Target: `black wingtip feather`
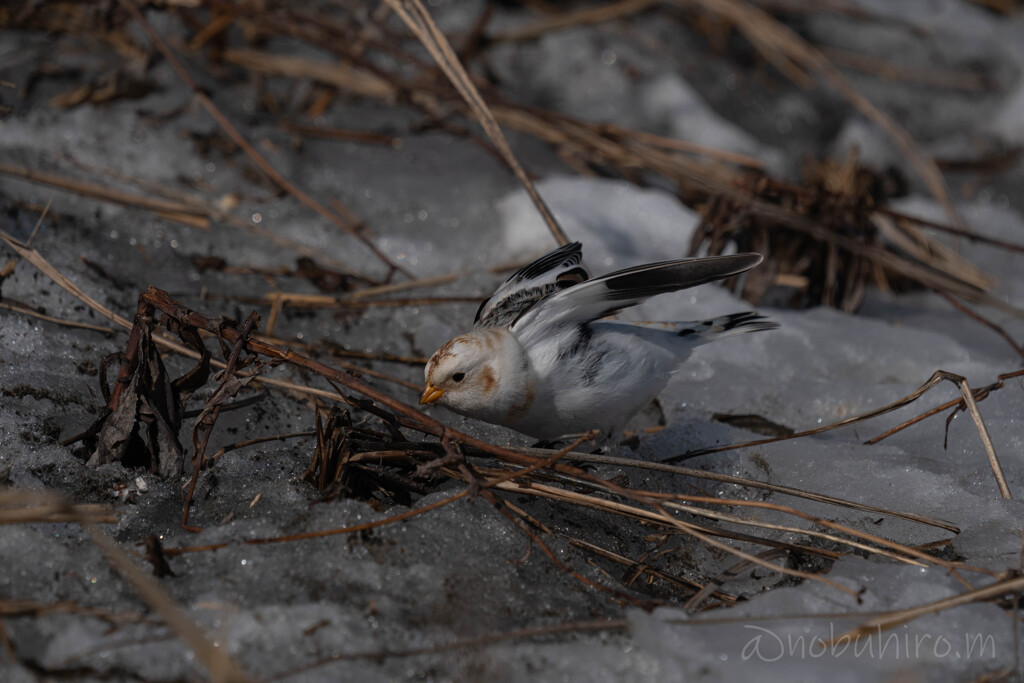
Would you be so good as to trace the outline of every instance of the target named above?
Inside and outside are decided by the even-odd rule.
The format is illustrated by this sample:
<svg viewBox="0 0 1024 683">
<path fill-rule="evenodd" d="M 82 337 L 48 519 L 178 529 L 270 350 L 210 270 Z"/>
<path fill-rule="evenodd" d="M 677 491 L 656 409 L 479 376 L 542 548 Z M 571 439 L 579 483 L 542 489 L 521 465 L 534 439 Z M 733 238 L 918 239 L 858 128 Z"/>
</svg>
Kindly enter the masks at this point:
<svg viewBox="0 0 1024 683">
<path fill-rule="evenodd" d="M 668 261 L 649 264 L 625 270 L 607 278 L 605 283 L 611 298 L 634 298 L 639 295 L 645 297 L 679 290 L 738 275 L 755 267 L 763 261 L 763 256 L 755 253 L 740 254 L 687 260 Z M 615 292 L 622 292 L 622 297 L 617 296 Z"/>
<path fill-rule="evenodd" d="M 741 274 L 761 263 L 763 258 L 759 253 L 741 254 L 659 262 L 622 270 L 578 284 L 543 298 L 528 310 L 521 313 L 511 324 L 512 329 L 521 329 L 527 337 L 533 323 L 557 325 L 592 321 L 614 314 L 654 296 L 678 291 Z"/>
<path fill-rule="evenodd" d="M 712 333 L 719 335 L 730 332 L 751 332 L 775 330 L 780 328 L 779 323 L 775 322 L 756 312 L 748 311 L 728 315 L 695 323 L 693 327 L 688 327 L 678 331 L 677 336 L 684 337 L 694 335 L 706 335 Z"/>
<path fill-rule="evenodd" d="M 580 264 L 582 260 L 582 248 L 580 242 L 571 242 L 529 263 L 512 274 L 494 294 L 481 302 L 474 317 L 474 325 L 479 326 L 511 325 L 529 310 L 531 306 L 552 293 L 570 288 L 589 279 L 589 275 Z M 566 268 L 570 269 L 559 273 L 551 283 L 525 288 L 522 284 Z M 499 309 L 503 304 L 515 303 L 515 310 L 495 317 L 495 310 L 490 306 L 493 301 Z"/>
<path fill-rule="evenodd" d="M 725 315 L 723 320 L 710 322 L 717 322 L 722 327 L 723 331 L 727 331 L 742 328 L 758 326 L 758 329 L 774 329 L 779 327 L 778 323 L 772 322 L 762 315 L 752 311 Z"/>
<path fill-rule="evenodd" d="M 582 259 L 581 242 L 571 242 L 543 256 L 521 268 L 508 278 L 508 281 L 519 279 L 531 279 L 560 266 L 577 265 Z"/>
</svg>

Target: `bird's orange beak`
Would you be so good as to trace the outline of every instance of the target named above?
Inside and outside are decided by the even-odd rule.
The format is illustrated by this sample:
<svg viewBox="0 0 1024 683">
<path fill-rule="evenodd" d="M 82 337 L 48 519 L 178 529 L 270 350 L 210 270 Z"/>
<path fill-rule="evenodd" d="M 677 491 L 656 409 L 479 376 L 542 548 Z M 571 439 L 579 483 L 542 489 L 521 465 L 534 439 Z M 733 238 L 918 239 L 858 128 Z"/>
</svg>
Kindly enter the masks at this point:
<svg viewBox="0 0 1024 683">
<path fill-rule="evenodd" d="M 425 386 L 424 390 L 419 400 L 419 404 L 429 404 L 436 401 L 445 393 L 444 390 L 435 387 L 428 382 Z"/>
</svg>

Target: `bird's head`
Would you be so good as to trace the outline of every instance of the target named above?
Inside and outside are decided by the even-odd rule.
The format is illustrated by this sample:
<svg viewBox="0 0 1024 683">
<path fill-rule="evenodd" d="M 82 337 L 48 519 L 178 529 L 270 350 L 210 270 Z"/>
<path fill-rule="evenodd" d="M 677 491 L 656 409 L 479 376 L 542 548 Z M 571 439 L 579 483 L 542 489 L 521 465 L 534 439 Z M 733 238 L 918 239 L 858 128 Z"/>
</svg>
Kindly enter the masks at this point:
<svg viewBox="0 0 1024 683">
<path fill-rule="evenodd" d="M 425 368 L 426 385 L 420 399 L 421 404 L 437 403 L 464 415 L 475 417 L 494 423 L 504 424 L 521 412 L 528 394 L 532 397 L 529 366 L 525 353 L 513 334 L 507 328 L 486 328 L 456 337 L 445 344 L 431 357 Z"/>
<path fill-rule="evenodd" d="M 498 376 L 495 367 L 495 356 L 498 349 L 489 336 L 476 333 L 469 333 L 454 338 L 441 347 L 430 359 L 425 368 L 425 387 L 420 399 L 420 404 L 438 403 L 461 412 L 470 412 L 491 401 L 498 384 Z"/>
</svg>

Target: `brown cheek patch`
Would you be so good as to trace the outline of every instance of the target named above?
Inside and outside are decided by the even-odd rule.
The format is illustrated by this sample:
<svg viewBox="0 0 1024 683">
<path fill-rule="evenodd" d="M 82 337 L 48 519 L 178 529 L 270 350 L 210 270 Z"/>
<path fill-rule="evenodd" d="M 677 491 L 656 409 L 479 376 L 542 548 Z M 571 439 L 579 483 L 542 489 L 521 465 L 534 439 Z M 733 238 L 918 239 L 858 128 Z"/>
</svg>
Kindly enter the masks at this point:
<svg viewBox="0 0 1024 683">
<path fill-rule="evenodd" d="M 485 393 L 490 393 L 495 387 L 497 382 L 494 374 L 492 370 L 489 366 L 484 366 L 480 373 L 480 382 L 482 383 L 482 387 Z"/>
<path fill-rule="evenodd" d="M 525 415 L 529 410 L 535 398 L 535 390 L 532 382 L 527 385 L 526 394 L 522 403 L 511 407 L 508 414 L 509 418 L 513 419 L 517 419 Z"/>
</svg>

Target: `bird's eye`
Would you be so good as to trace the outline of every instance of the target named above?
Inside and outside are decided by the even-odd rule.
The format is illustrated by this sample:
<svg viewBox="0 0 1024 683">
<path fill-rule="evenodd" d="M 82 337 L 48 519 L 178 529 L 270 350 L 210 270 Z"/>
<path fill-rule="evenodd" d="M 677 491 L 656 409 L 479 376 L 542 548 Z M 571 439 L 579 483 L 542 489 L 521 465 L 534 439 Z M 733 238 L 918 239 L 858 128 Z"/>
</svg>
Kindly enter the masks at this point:
<svg viewBox="0 0 1024 683">
<path fill-rule="evenodd" d="M 465 377 L 465 373 L 459 372 L 460 373 L 456 373 L 452 376 L 452 380 L 457 383 L 458 383 L 463 381 Z"/>
</svg>

